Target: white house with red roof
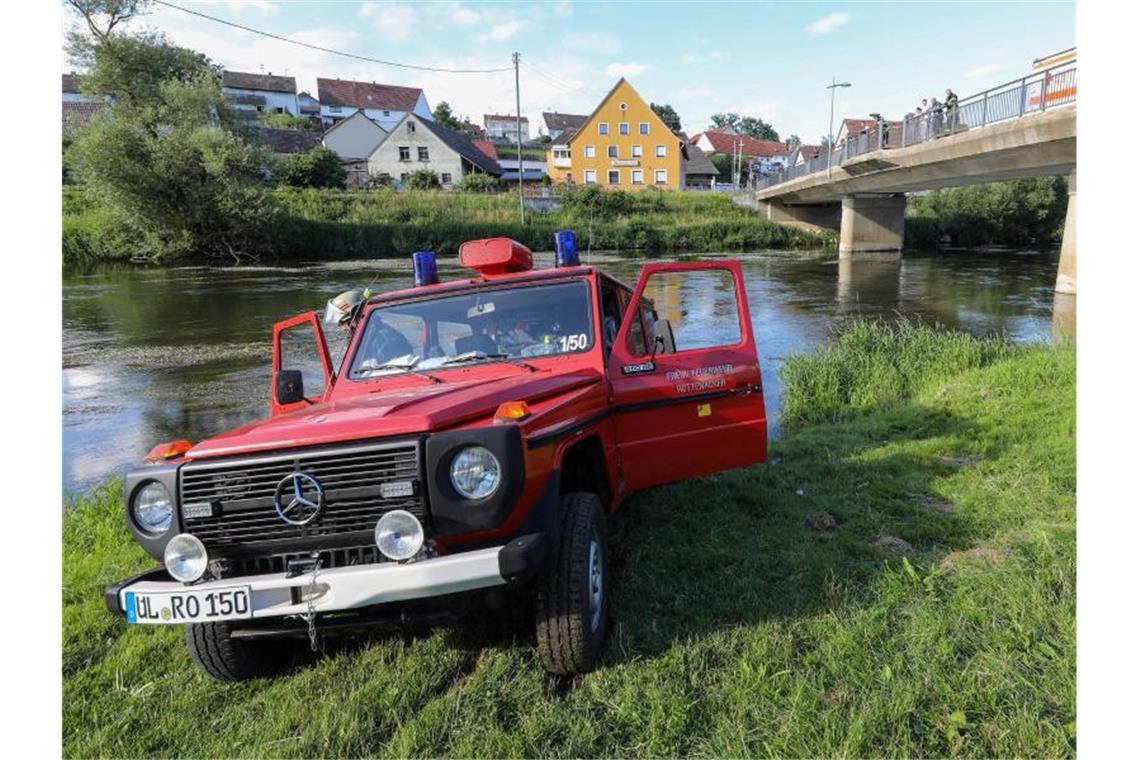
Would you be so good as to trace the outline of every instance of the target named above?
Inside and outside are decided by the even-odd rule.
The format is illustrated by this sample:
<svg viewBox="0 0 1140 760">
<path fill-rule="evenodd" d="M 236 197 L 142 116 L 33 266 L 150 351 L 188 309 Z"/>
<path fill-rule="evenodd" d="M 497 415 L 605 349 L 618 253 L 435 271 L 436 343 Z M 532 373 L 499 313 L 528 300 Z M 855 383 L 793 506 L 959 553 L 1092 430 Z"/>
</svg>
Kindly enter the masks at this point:
<svg viewBox="0 0 1140 760">
<path fill-rule="evenodd" d="M 780 141 L 764 140 L 737 133 L 730 128 L 715 128 L 691 136 L 690 141 L 704 152 L 706 156 L 721 155 L 741 155 L 748 161 L 759 164 L 760 170 L 765 172 L 787 166 L 790 152 L 786 145 Z"/>
<path fill-rule="evenodd" d="M 321 119 L 326 124 L 332 124 L 348 117 L 357 111 L 361 112 L 389 133 L 409 112 L 428 121 L 434 121 L 428 101 L 421 88 L 335 79 L 317 78 Z"/>
</svg>

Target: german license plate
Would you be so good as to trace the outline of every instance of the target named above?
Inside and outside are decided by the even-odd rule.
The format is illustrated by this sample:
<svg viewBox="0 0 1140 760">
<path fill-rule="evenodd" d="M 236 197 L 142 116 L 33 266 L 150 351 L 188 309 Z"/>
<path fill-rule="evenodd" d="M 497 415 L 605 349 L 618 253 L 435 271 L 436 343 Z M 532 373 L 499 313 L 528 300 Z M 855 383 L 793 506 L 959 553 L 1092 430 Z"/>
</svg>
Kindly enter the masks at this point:
<svg viewBox="0 0 1140 760">
<path fill-rule="evenodd" d="M 251 618 L 250 588 L 246 586 L 217 589 L 154 593 L 126 591 L 124 595 L 124 605 L 127 622 L 134 624 L 174 624 Z"/>
</svg>

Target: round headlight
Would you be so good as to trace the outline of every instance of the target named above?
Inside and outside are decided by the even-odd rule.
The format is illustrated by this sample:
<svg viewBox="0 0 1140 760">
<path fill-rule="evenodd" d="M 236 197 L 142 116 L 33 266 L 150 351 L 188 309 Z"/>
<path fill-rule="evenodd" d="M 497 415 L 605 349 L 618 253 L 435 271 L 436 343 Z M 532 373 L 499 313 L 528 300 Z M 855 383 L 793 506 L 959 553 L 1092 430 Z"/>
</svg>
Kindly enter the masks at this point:
<svg viewBox="0 0 1140 760">
<path fill-rule="evenodd" d="M 176 579 L 183 582 L 190 582 L 196 580 L 202 576 L 207 568 L 208 560 L 206 549 L 200 540 L 189 534 L 179 534 L 170 540 L 165 549 L 164 556 L 164 564 L 169 574 Z"/>
<path fill-rule="evenodd" d="M 471 446 L 460 451 L 453 459 L 450 470 L 452 485 L 459 494 L 468 499 L 480 499 L 490 496 L 499 486 L 501 479 L 501 470 L 499 462 L 491 451 L 481 446 Z"/>
<path fill-rule="evenodd" d="M 151 481 L 135 492 L 132 503 L 132 512 L 135 522 L 140 529 L 149 534 L 156 535 L 166 532 L 172 523 L 173 509 L 173 504 L 167 489 L 161 482 Z"/>
<path fill-rule="evenodd" d="M 421 524 L 415 516 L 404 510 L 393 510 L 383 515 L 377 523 L 375 530 L 375 541 L 380 552 L 390 559 L 399 561 L 409 559 L 417 554 L 424 543 L 424 532 Z"/>
</svg>

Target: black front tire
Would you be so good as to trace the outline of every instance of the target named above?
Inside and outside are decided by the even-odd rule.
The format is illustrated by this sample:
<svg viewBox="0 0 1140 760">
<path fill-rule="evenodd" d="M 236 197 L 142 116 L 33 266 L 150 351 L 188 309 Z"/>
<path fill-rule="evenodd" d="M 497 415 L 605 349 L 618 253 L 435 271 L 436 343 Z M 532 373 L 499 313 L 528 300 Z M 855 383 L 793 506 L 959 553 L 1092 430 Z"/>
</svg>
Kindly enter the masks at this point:
<svg viewBox="0 0 1140 760">
<path fill-rule="evenodd" d="M 277 675 L 288 669 L 292 664 L 298 649 L 296 642 L 289 639 L 270 639 L 257 641 L 236 639 L 231 636 L 233 629 L 232 624 L 224 622 L 189 624 L 185 625 L 185 638 L 191 656 L 200 669 L 213 678 L 223 681 L 241 681 Z"/>
<path fill-rule="evenodd" d="M 605 640 L 609 597 L 605 523 L 601 504 L 596 495 L 588 493 L 571 493 L 563 496 L 561 503 L 561 534 L 546 576 L 540 579 L 536 605 L 536 630 L 539 655 L 546 670 L 554 675 L 571 675 L 589 672 L 597 667 L 601 659 Z"/>
</svg>

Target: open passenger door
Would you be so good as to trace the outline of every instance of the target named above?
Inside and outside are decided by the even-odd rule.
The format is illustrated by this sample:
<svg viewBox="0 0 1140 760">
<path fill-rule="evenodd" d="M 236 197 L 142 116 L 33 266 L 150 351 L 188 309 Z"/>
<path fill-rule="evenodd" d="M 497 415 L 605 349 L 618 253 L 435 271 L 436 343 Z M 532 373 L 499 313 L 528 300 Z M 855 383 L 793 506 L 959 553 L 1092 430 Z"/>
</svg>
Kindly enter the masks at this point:
<svg viewBox="0 0 1140 760">
<path fill-rule="evenodd" d="M 270 393 L 270 409 L 272 417 L 316 403 L 331 390 L 333 374 L 327 343 L 316 312 L 306 312 L 277 323 L 273 327 L 272 350 L 272 373 Z M 304 325 L 310 326 L 315 356 L 306 350 L 307 338 Z"/>
<path fill-rule="evenodd" d="M 766 459 L 767 429 L 759 365 L 740 264 L 735 261 L 655 264 L 644 266 L 630 306 L 625 313 L 607 364 L 616 410 L 616 433 L 626 491 L 634 490 L 756 463 Z"/>
</svg>

